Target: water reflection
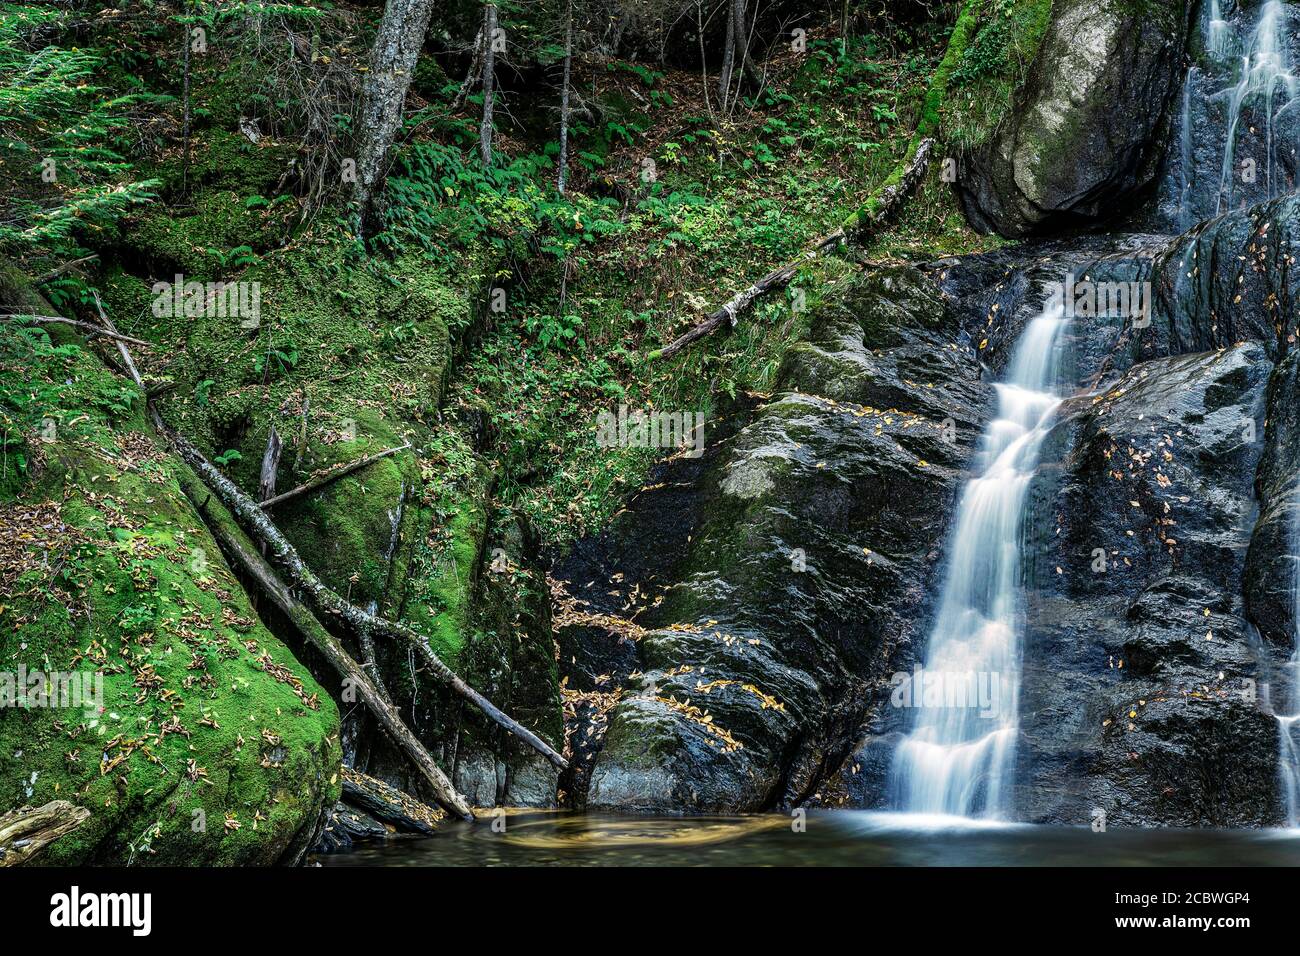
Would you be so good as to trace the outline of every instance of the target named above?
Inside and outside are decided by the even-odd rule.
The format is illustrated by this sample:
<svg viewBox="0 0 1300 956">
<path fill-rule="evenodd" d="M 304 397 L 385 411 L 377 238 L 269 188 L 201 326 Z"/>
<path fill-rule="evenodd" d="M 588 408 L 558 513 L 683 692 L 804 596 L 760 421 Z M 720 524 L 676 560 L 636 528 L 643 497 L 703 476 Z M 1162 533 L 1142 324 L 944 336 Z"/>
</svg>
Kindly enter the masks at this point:
<svg viewBox="0 0 1300 956">
<path fill-rule="evenodd" d="M 804 831 L 796 831 L 792 817 L 774 814 L 743 817 L 634 817 L 525 811 L 504 816 L 504 832 L 495 832 L 487 818 L 474 825 L 450 823 L 435 836 L 361 847 L 350 853 L 314 857 L 324 866 L 579 866 L 584 865 L 675 866 L 1000 866 L 1068 865 L 1073 866 L 1181 866 L 1300 865 L 1300 834 L 1286 830 L 1111 829 L 1099 834 L 1086 827 L 1056 827 L 974 821 L 950 816 L 849 811 L 814 811 L 807 814 Z"/>
</svg>

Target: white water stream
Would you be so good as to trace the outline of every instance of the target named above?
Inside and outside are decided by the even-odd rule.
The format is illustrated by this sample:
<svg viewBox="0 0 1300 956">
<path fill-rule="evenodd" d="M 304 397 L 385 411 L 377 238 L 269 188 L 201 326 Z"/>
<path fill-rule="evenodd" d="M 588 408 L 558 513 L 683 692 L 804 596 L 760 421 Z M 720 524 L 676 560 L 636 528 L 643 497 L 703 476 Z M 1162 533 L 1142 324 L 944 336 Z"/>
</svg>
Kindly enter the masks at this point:
<svg viewBox="0 0 1300 956">
<path fill-rule="evenodd" d="M 1288 665 L 1290 673 L 1291 698 L 1289 714 L 1275 713 L 1279 726 L 1279 773 L 1283 797 L 1287 812 L 1287 825 L 1292 828 L 1300 827 L 1300 742 L 1296 739 L 1300 730 L 1300 556 L 1295 562 L 1295 574 L 1292 584 L 1296 638 L 1295 649 Z M 1300 555 L 1300 508 L 1297 508 L 1290 536 L 1292 553 Z"/>
<path fill-rule="evenodd" d="M 1237 83 L 1222 94 L 1227 96 L 1227 128 L 1216 214 L 1233 208 L 1233 185 L 1239 175 L 1246 176 L 1248 171 L 1236 169 L 1235 158 L 1243 107 L 1250 103 L 1260 103 L 1266 146 L 1265 171 L 1268 197 L 1278 194 L 1274 178 L 1274 124 L 1282 111 L 1290 108 L 1296 99 L 1298 89 L 1284 35 L 1287 24 L 1285 4 L 1280 0 L 1269 0 L 1262 8 L 1242 58 Z M 1227 54 L 1230 26 L 1223 21 L 1216 2 L 1212 8 L 1208 42 L 1212 52 L 1221 56 Z M 1279 91 L 1284 95 L 1281 103 L 1276 102 Z M 1258 170 L 1251 170 L 1248 174 L 1258 176 Z"/>
<path fill-rule="evenodd" d="M 1006 817 L 1018 726 L 1018 699 L 1022 626 L 1021 536 L 1027 489 L 1038 464 L 1040 449 L 1061 399 L 1057 390 L 1063 334 L 1069 322 L 1060 303 L 1055 301 L 1027 325 L 1017 345 L 1004 382 L 997 385 L 998 413 L 985 430 L 977 474 L 964 488 L 954 520 L 954 531 L 936 622 L 929 639 L 923 674 L 927 689 L 970 686 L 970 677 L 991 691 L 987 700 L 945 701 L 934 707 L 915 688 L 912 727 L 896 751 L 890 778 L 894 807 L 905 811 L 998 819 Z"/>
</svg>

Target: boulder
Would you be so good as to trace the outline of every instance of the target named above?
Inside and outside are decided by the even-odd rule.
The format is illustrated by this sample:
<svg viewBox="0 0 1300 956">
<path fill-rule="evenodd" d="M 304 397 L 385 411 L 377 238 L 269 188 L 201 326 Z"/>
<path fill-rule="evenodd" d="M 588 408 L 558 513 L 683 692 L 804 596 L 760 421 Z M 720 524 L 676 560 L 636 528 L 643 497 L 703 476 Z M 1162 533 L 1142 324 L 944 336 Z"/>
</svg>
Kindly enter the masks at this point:
<svg viewBox="0 0 1300 956">
<path fill-rule="evenodd" d="M 1012 237 L 1085 227 L 1110 218 L 1125 207 L 1123 201 L 1151 183 L 1157 174 L 1166 116 L 1171 98 L 1181 87 L 1187 20 L 1184 4 L 1139 0 L 1057 0 L 1053 5 L 1050 24 L 1023 87 L 1015 95 L 1013 110 L 991 138 L 962 159 L 957 186 L 967 218 L 976 228 Z"/>
<path fill-rule="evenodd" d="M 1276 745 L 1275 722 L 1258 704 L 1259 658 L 1245 612 L 1241 584 L 1256 511 L 1253 490 L 1264 425 L 1265 393 L 1271 365 L 1262 346 L 1251 342 L 1226 351 L 1178 356 L 1139 364 L 1103 392 L 1068 400 L 1043 450 L 1045 464 L 1031 486 L 1027 527 L 1026 639 L 1021 697 L 1021 746 L 1017 776 L 1020 816 L 1036 821 L 1086 825 L 1100 814 L 1113 825 L 1258 826 L 1278 821 L 1275 779 Z"/>
<path fill-rule="evenodd" d="M 0 651 L 7 677 L 25 668 L 24 703 L 0 702 L 0 808 L 65 800 L 90 812 L 82 826 L 51 844 L 40 862 L 54 864 L 267 865 L 298 860 L 313 842 L 323 813 L 339 796 L 339 719 L 331 697 L 262 622 L 176 480 L 177 463 L 148 433 L 138 391 L 77 345 L 43 346 L 38 334 L 10 336 L 0 350 L 7 375 L 18 375 L 43 424 L 27 444 L 27 476 L 0 491 L 0 594 Z M 63 676 L 82 678 L 78 695 Z"/>
</svg>

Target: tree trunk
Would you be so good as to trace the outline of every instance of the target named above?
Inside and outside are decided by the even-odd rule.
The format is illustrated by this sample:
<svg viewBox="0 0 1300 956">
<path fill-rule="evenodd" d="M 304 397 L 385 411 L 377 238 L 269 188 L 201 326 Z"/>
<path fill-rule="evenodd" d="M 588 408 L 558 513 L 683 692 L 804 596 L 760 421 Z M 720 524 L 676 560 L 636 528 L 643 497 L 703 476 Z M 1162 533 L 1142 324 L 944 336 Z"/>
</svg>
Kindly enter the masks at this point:
<svg viewBox="0 0 1300 956">
<path fill-rule="evenodd" d="M 182 161 L 182 195 L 188 195 L 188 175 L 190 144 L 191 110 L 190 88 L 191 72 L 191 27 L 189 22 L 183 22 L 183 112 L 182 135 L 183 142 Z"/>
<path fill-rule="evenodd" d="M 726 116 L 728 112 L 728 100 L 732 77 L 735 55 L 735 23 L 732 6 L 736 0 L 725 0 L 728 4 L 723 60 L 719 80 L 719 99 L 721 115 Z"/>
<path fill-rule="evenodd" d="M 392 146 L 401 127 L 405 100 L 431 17 L 434 0 L 388 0 L 371 53 L 368 72 L 363 85 L 357 132 L 358 137 L 357 178 L 354 194 L 362 235 L 373 235 L 382 225 L 382 189 L 387 174 Z"/>
<path fill-rule="evenodd" d="M 561 196 L 565 193 L 567 174 L 567 159 L 570 103 L 570 90 L 573 44 L 573 7 L 572 0 L 568 0 L 567 11 L 561 105 L 560 121 L 557 190 Z"/>
<path fill-rule="evenodd" d="M 732 0 L 731 11 L 736 36 L 734 57 L 736 62 L 733 68 L 734 80 L 734 93 L 728 108 L 733 112 L 741 94 L 741 87 L 748 61 L 749 43 L 749 28 L 746 22 L 747 0 Z"/>
<path fill-rule="evenodd" d="M 483 93 L 484 97 L 482 120 L 480 130 L 480 148 L 482 161 L 485 167 L 490 166 L 492 162 L 495 54 L 497 41 L 497 9 L 495 3 L 488 3 L 485 8 L 484 35 Z"/>
</svg>

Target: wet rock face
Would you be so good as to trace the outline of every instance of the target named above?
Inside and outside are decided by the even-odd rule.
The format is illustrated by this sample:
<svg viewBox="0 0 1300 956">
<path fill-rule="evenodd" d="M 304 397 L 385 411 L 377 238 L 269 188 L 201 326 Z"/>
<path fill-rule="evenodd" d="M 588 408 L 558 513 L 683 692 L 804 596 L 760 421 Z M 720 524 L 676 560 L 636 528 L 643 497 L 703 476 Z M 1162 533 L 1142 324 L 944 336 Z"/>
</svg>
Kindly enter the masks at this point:
<svg viewBox="0 0 1300 956">
<path fill-rule="evenodd" d="M 1171 96 L 1181 89 L 1186 23 L 1184 4 L 1109 0 L 1064 0 L 1053 4 L 1052 20 L 1028 79 L 1006 124 L 990 141 L 965 159 L 957 183 L 967 217 L 977 228 L 1013 237 L 1089 225 L 1120 212 L 1122 200 L 1152 183 L 1161 151 L 1161 130 Z"/>
<path fill-rule="evenodd" d="M 1256 511 L 1252 490 L 1262 445 L 1266 389 L 1271 365 L 1262 346 L 1252 343 L 1221 352 L 1173 357 L 1139 364 L 1103 393 L 1067 401 L 1043 452 L 1045 464 L 1032 485 L 1026 522 L 1027 596 L 1017 804 L 1024 819 L 1084 825 L 1101 812 L 1110 825 L 1260 825 L 1277 821 L 1274 720 L 1257 705 L 1258 652 L 1246 619 L 1241 584 Z"/>
<path fill-rule="evenodd" d="M 699 500 L 679 558 L 646 588 L 662 600 L 638 616 L 637 674 L 608 715 L 608 731 L 590 774 L 587 806 L 633 810 L 746 811 L 804 799 L 829 766 L 837 765 L 862 719 L 864 703 L 923 637 L 930 596 L 926 586 L 937 562 L 952 504 L 989 398 L 933 284 L 914 270 L 894 269 L 855 279 L 818 315 L 810 341 L 792 350 L 780 375 L 780 391 L 743 429 L 714 449 L 696 484 Z M 638 522 L 636 504 L 623 521 Z M 636 537 L 616 527 L 614 537 Z"/>
<path fill-rule="evenodd" d="M 1297 615 L 1297 585 L 1300 569 L 1295 553 L 1300 549 L 1300 428 L 1300 352 L 1293 351 L 1276 367 L 1270 382 L 1267 397 L 1268 428 L 1257 478 L 1260 512 L 1247 559 L 1245 577 L 1245 599 L 1250 620 L 1258 630 L 1276 664 L 1295 649 L 1300 631 Z M 1279 712 L 1295 712 L 1286 702 L 1293 700 L 1297 689 L 1289 684 L 1285 669 L 1275 666 L 1269 676 L 1271 701 Z"/>
<path fill-rule="evenodd" d="M 1300 251 L 1300 198 L 1292 196 L 1233 213 L 1204 223 L 1172 242 L 1156 264 L 1154 276 L 1156 304 L 1152 329 L 1140 338 L 1139 358 L 1226 347 L 1243 340 L 1261 341 L 1274 358 L 1294 344 L 1296 304 L 1300 301 L 1300 276 L 1295 267 Z"/>
<path fill-rule="evenodd" d="M 1262 826 L 1281 822 L 1275 703 L 1295 699 L 1285 665 L 1295 645 L 1295 536 L 1300 524 L 1300 389 L 1290 280 L 1296 203 L 1282 200 L 1220 219 L 1177 239 L 1143 236 L 1035 244 L 926 265 L 922 273 L 889 269 L 856 279 L 816 319 L 810 341 L 788 355 L 778 395 L 712 444 L 705 459 L 632 504 L 603 544 L 589 541 L 581 570 L 564 569 L 600 592 L 615 568 L 627 571 L 620 595 L 646 586 L 632 637 L 598 644 L 592 620 L 558 629 L 562 658 L 591 684 L 611 672 L 623 689 L 591 704 L 593 733 L 584 733 L 588 805 L 616 809 L 743 810 L 801 802 L 868 807 L 887 805 L 887 775 L 907 714 L 891 705 L 891 674 L 909 670 L 924 652 L 954 500 L 988 413 L 987 383 L 1000 377 L 1024 325 L 1042 308 L 1045 284 L 1063 279 L 1152 283 L 1150 323 L 1127 316 L 1077 316 L 1066 336 L 1066 376 L 1076 384 L 1044 446 L 1024 517 L 1025 621 L 1014 813 L 1018 819 L 1069 824 Z M 1181 283 L 1176 272 L 1188 257 L 1210 263 Z M 897 409 L 894 426 L 860 407 Z M 957 441 L 946 444 L 935 423 L 955 425 Z M 637 559 L 661 541 L 661 560 Z M 654 517 L 662 505 L 680 520 Z"/>
</svg>

